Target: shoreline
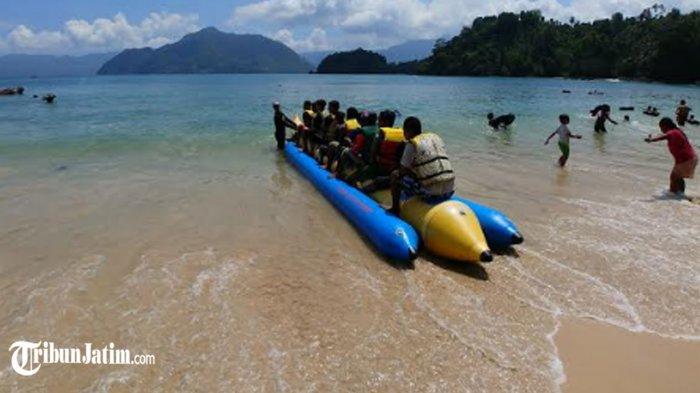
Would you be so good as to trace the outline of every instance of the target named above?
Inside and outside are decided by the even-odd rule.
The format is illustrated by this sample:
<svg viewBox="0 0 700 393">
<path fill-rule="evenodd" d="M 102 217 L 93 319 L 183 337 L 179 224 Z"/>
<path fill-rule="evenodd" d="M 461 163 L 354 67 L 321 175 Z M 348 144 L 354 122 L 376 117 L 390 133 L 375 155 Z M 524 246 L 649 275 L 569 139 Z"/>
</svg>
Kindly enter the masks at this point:
<svg viewBox="0 0 700 393">
<path fill-rule="evenodd" d="M 574 317 L 565 317 L 560 322 L 560 326 L 553 337 L 560 362 L 563 366 L 564 378 L 560 386 L 564 393 L 589 392 L 691 392 L 698 382 L 697 370 L 700 369 L 700 341 L 666 337 L 645 331 L 635 332 L 594 320 Z"/>
<path fill-rule="evenodd" d="M 430 74 L 394 73 L 320 73 L 316 72 L 294 73 L 281 73 L 251 72 L 249 73 L 145 73 L 111 74 L 71 75 L 57 76 L 1 76 L 0 80 L 34 80 L 57 79 L 87 78 L 96 77 L 124 77 L 147 76 L 186 76 L 191 75 L 198 76 L 213 75 L 211 76 L 242 75 L 309 75 L 332 76 L 401 76 L 451 78 L 495 78 L 518 79 L 553 79 L 583 82 L 609 82 L 616 79 L 620 82 L 627 82 L 656 84 L 672 86 L 687 86 L 689 87 L 700 86 L 700 81 L 690 82 L 669 82 L 660 80 L 627 78 L 610 76 L 611 77 L 590 78 L 563 76 L 549 76 L 527 75 L 518 76 L 510 75 L 452 75 Z"/>
</svg>

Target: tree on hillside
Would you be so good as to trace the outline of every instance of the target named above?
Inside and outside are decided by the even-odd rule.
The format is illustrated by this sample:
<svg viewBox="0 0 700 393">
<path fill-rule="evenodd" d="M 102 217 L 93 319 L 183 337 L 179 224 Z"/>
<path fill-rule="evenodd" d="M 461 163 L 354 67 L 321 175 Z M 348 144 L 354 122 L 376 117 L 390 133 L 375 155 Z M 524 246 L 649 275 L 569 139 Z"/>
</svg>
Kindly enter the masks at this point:
<svg viewBox="0 0 700 393">
<path fill-rule="evenodd" d="M 618 77 L 651 79 L 672 82 L 694 82 L 700 80 L 700 10 L 685 15 L 676 9 L 667 12 L 663 5 L 655 4 L 636 17 L 625 18 L 621 13 L 615 13 L 608 19 L 582 23 L 571 17 L 568 24 L 552 20 L 545 20 L 537 10 L 476 18 L 470 27 L 465 26 L 458 35 L 447 41 L 438 41 L 433 51 L 433 55 L 416 66 L 418 73 L 440 75 L 567 76 L 576 77 Z"/>
</svg>

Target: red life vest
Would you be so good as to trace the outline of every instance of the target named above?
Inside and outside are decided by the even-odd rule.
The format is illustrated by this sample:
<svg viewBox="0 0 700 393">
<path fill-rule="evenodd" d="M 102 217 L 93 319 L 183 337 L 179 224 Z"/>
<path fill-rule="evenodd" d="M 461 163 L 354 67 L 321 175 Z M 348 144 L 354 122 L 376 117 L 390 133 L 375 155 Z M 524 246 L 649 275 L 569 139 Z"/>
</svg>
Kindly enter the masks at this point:
<svg viewBox="0 0 700 393">
<path fill-rule="evenodd" d="M 376 159 L 378 165 L 387 171 L 391 171 L 397 168 L 399 165 L 405 141 L 403 134 L 403 130 L 399 128 L 385 128 L 380 128 L 383 135 L 383 139 L 379 147 L 379 150 Z"/>
</svg>

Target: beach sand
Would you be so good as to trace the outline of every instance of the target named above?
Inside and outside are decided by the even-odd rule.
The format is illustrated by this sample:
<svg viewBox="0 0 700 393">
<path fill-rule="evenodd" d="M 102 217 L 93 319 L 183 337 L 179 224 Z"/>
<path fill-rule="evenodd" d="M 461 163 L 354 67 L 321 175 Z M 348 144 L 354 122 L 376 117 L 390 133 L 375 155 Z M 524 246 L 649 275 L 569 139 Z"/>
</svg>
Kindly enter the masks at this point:
<svg viewBox="0 0 700 393">
<path fill-rule="evenodd" d="M 638 392 L 697 392 L 700 385 L 700 342 L 681 339 L 667 338 L 644 332 L 637 333 L 587 319 L 567 318 L 562 321 L 562 325 L 555 339 L 566 376 L 566 381 L 562 387 L 565 393 L 592 392 Z"/>
</svg>

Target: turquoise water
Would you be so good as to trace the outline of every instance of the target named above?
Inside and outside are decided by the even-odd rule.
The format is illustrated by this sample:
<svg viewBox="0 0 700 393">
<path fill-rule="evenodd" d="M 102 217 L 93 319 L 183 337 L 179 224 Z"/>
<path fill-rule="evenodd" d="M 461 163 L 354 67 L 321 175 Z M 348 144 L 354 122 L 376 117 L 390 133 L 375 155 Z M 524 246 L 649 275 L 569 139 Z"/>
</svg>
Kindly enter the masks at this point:
<svg viewBox="0 0 700 393">
<path fill-rule="evenodd" d="M 586 111 L 599 103 L 608 103 L 614 107 L 655 105 L 664 114 L 671 114 L 678 100 L 685 97 L 692 104 L 700 101 L 700 88 L 693 86 L 676 86 L 646 83 L 525 78 L 448 78 L 401 76 L 262 75 L 187 75 L 183 76 L 142 76 L 15 80 L 0 81 L 0 85 L 24 85 L 28 90 L 23 97 L 1 97 L 0 109 L 0 165 L 22 162 L 32 166 L 72 164 L 78 162 L 104 162 L 141 157 L 149 161 L 223 155 L 241 149 L 243 158 L 254 160 L 271 146 L 271 101 L 279 100 L 288 114 L 298 113 L 301 101 L 321 97 L 339 100 L 344 108 L 348 105 L 377 110 L 388 108 L 398 109 L 404 116 L 413 115 L 422 119 L 426 128 L 438 132 L 446 138 L 453 151 L 467 152 L 478 157 L 519 155 L 541 158 L 548 154 L 540 145 L 543 138 L 556 127 L 558 113 L 569 113 L 572 117 L 572 129 L 587 135 L 593 124 Z M 624 158 L 630 152 L 626 145 L 637 141 L 646 133 L 655 131 L 655 119 L 644 116 L 638 111 L 630 113 L 634 122 L 610 127 L 611 133 L 604 142 L 578 144 L 573 148 L 589 155 L 602 150 L 614 150 Z M 516 123 L 510 131 L 494 135 L 485 125 L 484 115 L 488 112 L 517 114 Z M 46 105 L 30 95 L 54 92 L 59 96 L 55 105 Z M 605 92 L 604 97 L 585 94 L 592 88 Z M 572 90 L 573 94 L 561 94 L 562 89 Z M 622 112 L 612 116 L 621 121 Z"/>
</svg>

